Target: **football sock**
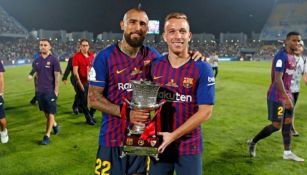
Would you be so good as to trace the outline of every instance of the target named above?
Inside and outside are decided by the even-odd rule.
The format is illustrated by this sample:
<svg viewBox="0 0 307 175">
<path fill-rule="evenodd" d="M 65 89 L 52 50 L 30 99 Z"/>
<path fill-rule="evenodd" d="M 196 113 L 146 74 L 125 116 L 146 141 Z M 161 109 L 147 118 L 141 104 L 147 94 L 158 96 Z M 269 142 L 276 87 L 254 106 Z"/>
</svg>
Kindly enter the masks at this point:
<svg viewBox="0 0 307 175">
<path fill-rule="evenodd" d="M 279 130 L 280 129 L 276 128 L 271 124 L 272 125 L 269 125 L 265 127 L 254 137 L 252 141 L 253 143 L 257 143 L 260 140 L 265 138 L 269 136 L 273 133 Z"/>
</svg>

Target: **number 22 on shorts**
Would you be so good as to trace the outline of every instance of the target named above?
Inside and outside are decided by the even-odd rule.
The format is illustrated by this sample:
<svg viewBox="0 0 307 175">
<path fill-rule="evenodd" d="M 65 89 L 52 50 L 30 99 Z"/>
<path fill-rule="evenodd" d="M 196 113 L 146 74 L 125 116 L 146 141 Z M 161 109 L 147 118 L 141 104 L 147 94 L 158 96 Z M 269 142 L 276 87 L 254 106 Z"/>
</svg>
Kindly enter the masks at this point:
<svg viewBox="0 0 307 175">
<path fill-rule="evenodd" d="M 103 161 L 102 163 L 101 159 L 98 158 L 96 161 L 95 175 L 110 175 L 110 173 L 108 171 L 110 170 L 111 164 L 109 161 Z M 101 168 L 101 172 L 99 171 Z"/>
</svg>

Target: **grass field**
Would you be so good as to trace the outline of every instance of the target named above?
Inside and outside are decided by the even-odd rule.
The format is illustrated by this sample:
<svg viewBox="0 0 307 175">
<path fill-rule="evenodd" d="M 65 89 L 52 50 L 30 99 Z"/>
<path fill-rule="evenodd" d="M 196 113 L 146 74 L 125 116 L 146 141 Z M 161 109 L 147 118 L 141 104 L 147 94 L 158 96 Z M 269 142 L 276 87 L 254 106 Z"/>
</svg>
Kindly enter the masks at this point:
<svg viewBox="0 0 307 175">
<path fill-rule="evenodd" d="M 212 118 L 203 127 L 204 144 L 203 161 L 203 174 L 212 175 L 245 175 L 249 174 L 266 175 L 272 175 L 307 174 L 307 164 L 281 160 L 283 150 L 281 133 L 277 132 L 257 145 L 257 158 L 251 158 L 247 156 L 247 149 L 246 140 L 252 137 L 262 128 L 269 123 L 267 119 L 266 94 L 270 81 L 270 62 L 221 62 L 219 68 L 220 72 L 216 81 L 216 102 Z M 44 133 L 46 120 L 36 106 L 30 106 L 29 102 L 34 93 L 32 80 L 27 82 L 26 78 L 31 66 L 7 67 L 5 74 L 5 104 L 8 123 L 10 140 L 8 144 L 0 144 L 0 175 L 80 175 L 87 175 L 94 174 L 94 166 L 98 140 L 99 124 L 92 126 L 85 124 L 83 115 L 73 115 L 71 108 L 74 93 L 71 85 L 66 85 L 61 84 L 58 102 L 58 113 L 56 117 L 57 121 L 61 126 L 61 133 L 57 136 L 52 136 L 50 145 L 46 146 L 39 145 Z M 307 159 L 306 147 L 307 143 L 307 128 L 303 127 L 307 124 L 307 89 L 303 84 L 296 110 L 296 127 L 301 135 L 293 140 L 293 151 L 300 156 Z M 101 121 L 100 114 L 96 113 L 96 118 Z"/>
</svg>

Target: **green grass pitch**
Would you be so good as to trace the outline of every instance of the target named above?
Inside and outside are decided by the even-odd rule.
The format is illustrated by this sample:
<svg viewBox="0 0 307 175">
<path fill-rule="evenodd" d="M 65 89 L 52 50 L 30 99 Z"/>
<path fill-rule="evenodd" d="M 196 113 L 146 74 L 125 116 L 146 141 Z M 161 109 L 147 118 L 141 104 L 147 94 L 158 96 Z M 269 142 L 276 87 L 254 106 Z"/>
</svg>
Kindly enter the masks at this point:
<svg viewBox="0 0 307 175">
<path fill-rule="evenodd" d="M 203 174 L 210 175 L 273 175 L 306 174 L 307 170 L 306 164 L 282 160 L 283 149 L 281 132 L 277 132 L 257 145 L 257 157 L 251 159 L 247 154 L 246 140 L 253 136 L 269 122 L 267 118 L 266 93 L 270 83 L 270 76 L 271 62 L 221 62 L 219 66 L 219 74 L 216 80 L 216 102 L 211 119 L 203 125 L 204 148 L 203 157 Z M 5 74 L 5 94 L 4 98 L 10 139 L 8 144 L 0 144 L 0 175 L 87 175 L 94 174 L 95 160 L 98 142 L 99 124 L 91 126 L 86 124 L 83 115 L 74 115 L 71 108 L 74 92 L 72 86 L 61 83 L 58 101 L 58 113 L 55 118 L 61 127 L 61 133 L 57 136 L 52 135 L 50 145 L 46 146 L 39 145 L 44 133 L 46 120 L 37 107 L 28 103 L 34 94 L 33 81 L 26 80 L 31 65 L 15 67 L 7 67 Z M 301 136 L 292 139 L 292 151 L 307 160 L 306 146 L 307 142 L 307 128 L 303 127 L 307 124 L 307 87 L 302 83 L 301 92 L 296 109 L 295 125 Z M 100 123 L 101 115 L 97 112 L 96 117 Z M 67 64 L 62 64 L 63 70 Z"/>
</svg>

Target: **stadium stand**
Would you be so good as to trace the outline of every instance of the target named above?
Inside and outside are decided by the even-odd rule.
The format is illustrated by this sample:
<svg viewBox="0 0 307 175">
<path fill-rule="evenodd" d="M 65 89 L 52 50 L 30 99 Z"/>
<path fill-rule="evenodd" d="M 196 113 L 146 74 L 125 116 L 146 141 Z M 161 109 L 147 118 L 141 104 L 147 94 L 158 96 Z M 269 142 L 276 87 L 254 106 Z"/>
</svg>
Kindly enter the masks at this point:
<svg viewBox="0 0 307 175">
<path fill-rule="evenodd" d="M 281 0 L 277 1 L 275 6 L 271 14 L 263 28 L 260 35 L 260 40 L 267 41 L 275 41 L 284 39 L 287 33 L 291 31 L 297 31 L 301 33 L 303 38 L 303 39 L 307 39 L 307 0 Z"/>
<path fill-rule="evenodd" d="M 28 36 L 28 32 L 25 27 L 24 27 L 16 20 L 11 16 L 0 6 L 0 38 L 1 36 L 6 37 L 26 37 Z"/>
</svg>

